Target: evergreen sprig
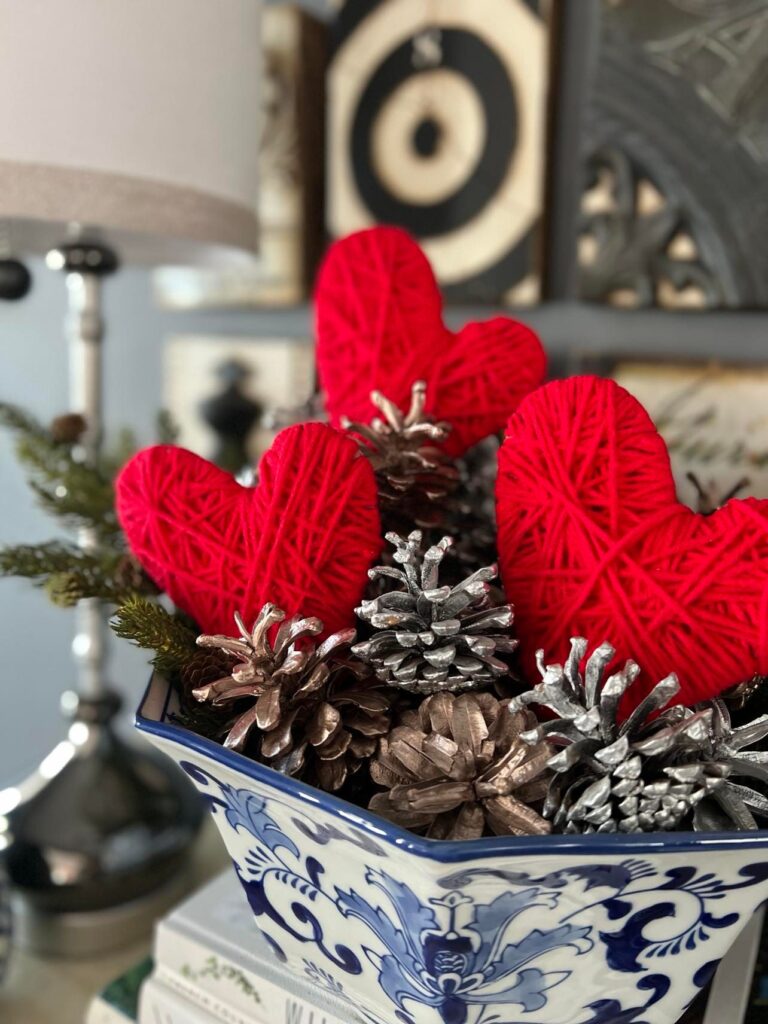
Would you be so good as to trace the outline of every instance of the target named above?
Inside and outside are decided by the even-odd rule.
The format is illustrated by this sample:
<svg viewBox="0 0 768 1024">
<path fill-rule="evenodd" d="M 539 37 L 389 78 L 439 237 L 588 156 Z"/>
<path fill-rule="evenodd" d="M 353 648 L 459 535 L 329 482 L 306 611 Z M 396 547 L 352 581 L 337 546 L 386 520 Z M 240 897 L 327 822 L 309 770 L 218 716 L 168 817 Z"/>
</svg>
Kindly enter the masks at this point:
<svg viewBox="0 0 768 1024">
<path fill-rule="evenodd" d="M 118 577 L 119 560 L 93 558 L 80 558 L 79 563 L 65 570 L 50 574 L 43 584 L 46 592 L 53 603 L 61 607 L 74 607 L 81 599 L 94 598 L 117 605 L 126 599 L 125 589 Z"/>
<path fill-rule="evenodd" d="M 177 673 L 193 664 L 203 654 L 196 643 L 197 633 L 181 616 L 171 614 L 159 604 L 136 595 L 123 602 L 111 619 L 111 626 L 117 636 L 128 640 L 138 647 L 155 652 L 152 663 L 157 670 L 165 674 Z"/>
<path fill-rule="evenodd" d="M 28 482 L 43 509 L 71 527 L 89 527 L 101 538 L 109 542 L 121 534 L 114 509 L 114 492 L 112 482 L 116 469 L 127 457 L 129 440 L 123 437 L 116 451 L 93 465 L 86 462 L 77 443 L 57 441 L 49 430 L 29 413 L 12 404 L 0 402 L 0 425 L 10 429 L 16 436 L 16 455 L 28 473 Z"/>
<path fill-rule="evenodd" d="M 16 545 L 0 548 L 0 577 L 18 576 L 40 582 L 44 577 L 71 569 L 74 563 L 82 561 L 83 553 L 75 544 L 62 541 L 50 541 L 32 545 Z"/>
<path fill-rule="evenodd" d="M 27 472 L 28 482 L 42 507 L 67 527 L 88 530 L 91 543 L 85 550 L 75 543 L 55 540 L 33 545 L 16 545 L 0 548 L 0 576 L 18 576 L 29 579 L 44 589 L 55 604 L 68 608 L 86 597 L 120 605 L 133 595 L 157 594 L 157 589 L 130 554 L 115 513 L 113 479 L 137 446 L 131 431 L 122 431 L 115 443 L 92 464 L 86 458 L 80 441 L 87 424 L 81 416 L 69 414 L 58 417 L 48 428 L 26 411 L 12 404 L 0 402 L 0 424 L 14 433 L 18 458 Z M 171 421 L 166 421 L 161 428 L 167 437 Z"/>
<path fill-rule="evenodd" d="M 153 594 L 157 592 L 153 584 L 133 563 L 130 557 L 119 550 L 107 550 L 85 551 L 74 544 L 58 541 L 52 541 L 33 545 L 19 545 L 0 548 L 0 577 L 17 576 L 31 580 L 36 585 L 44 589 L 54 604 L 63 607 L 73 607 L 80 599 L 95 598 L 114 604 L 121 604 L 135 594 Z"/>
</svg>

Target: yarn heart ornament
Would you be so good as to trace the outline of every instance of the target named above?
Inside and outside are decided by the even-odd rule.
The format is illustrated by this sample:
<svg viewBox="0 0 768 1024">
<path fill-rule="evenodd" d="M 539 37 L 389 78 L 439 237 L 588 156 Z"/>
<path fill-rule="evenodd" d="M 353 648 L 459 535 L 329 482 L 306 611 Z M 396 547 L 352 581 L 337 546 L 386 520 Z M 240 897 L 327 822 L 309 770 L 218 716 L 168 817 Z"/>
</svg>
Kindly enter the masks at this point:
<svg viewBox="0 0 768 1024">
<path fill-rule="evenodd" d="M 123 468 L 116 482 L 117 512 L 131 550 L 158 586 L 207 633 L 232 634 L 234 612 L 240 612 L 249 626 L 264 603 L 271 601 L 290 615 L 319 616 L 327 634 L 350 625 L 367 582 L 367 571 L 381 547 L 375 474 L 354 440 L 323 424 L 309 423 L 284 429 L 260 461 L 258 486 L 244 488 L 229 474 L 191 452 L 172 446 L 155 446 L 139 452 Z"/>
<path fill-rule="evenodd" d="M 537 334 L 520 322 L 504 317 L 468 324 L 455 334 L 442 321 L 442 298 L 429 262 L 417 243 L 402 229 L 379 226 L 350 235 L 332 245 L 319 272 L 315 296 L 318 372 L 331 422 L 338 426 L 346 419 L 366 423 L 379 414 L 370 399 L 371 391 L 380 391 L 406 413 L 414 381 L 427 381 L 427 412 L 453 426 L 444 448 L 452 455 L 458 455 L 483 438 L 500 431 L 523 397 L 543 382 L 547 361 Z"/>
<path fill-rule="evenodd" d="M 675 671 L 681 683 L 680 702 L 689 705 L 713 697 L 756 673 L 768 673 L 768 501 L 732 500 L 709 517 L 697 514 L 678 502 L 666 445 L 643 408 L 631 395 L 612 381 L 585 377 L 550 383 L 525 400 L 510 420 L 500 453 L 497 489 L 498 537 L 501 571 L 508 599 L 514 604 L 522 651 L 531 670 L 536 649 L 543 648 L 546 661 L 566 659 L 570 636 L 586 636 L 594 646 L 607 639 L 617 650 L 617 661 L 631 658 L 642 666 L 648 685 Z"/>
</svg>

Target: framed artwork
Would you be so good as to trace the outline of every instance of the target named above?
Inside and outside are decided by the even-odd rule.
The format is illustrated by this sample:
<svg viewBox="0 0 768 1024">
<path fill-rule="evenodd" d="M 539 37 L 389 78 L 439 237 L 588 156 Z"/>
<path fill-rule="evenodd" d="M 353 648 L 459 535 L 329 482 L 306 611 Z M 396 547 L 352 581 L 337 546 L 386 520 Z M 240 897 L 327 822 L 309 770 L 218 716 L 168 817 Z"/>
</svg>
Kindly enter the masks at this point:
<svg viewBox="0 0 768 1024">
<path fill-rule="evenodd" d="M 768 499 L 768 368 L 711 364 L 653 363 L 645 361 L 624 361 L 614 366 L 610 374 L 647 408 L 668 445 L 680 499 L 692 507 L 697 507 L 700 487 L 716 506 L 724 497 L 736 491 L 741 495 Z"/>
<path fill-rule="evenodd" d="M 264 51 L 264 72 L 261 147 L 259 157 L 258 214 L 260 229 L 259 255 L 248 265 L 219 271 L 172 267 L 162 268 L 154 273 L 154 293 L 161 307 L 174 309 L 231 308 L 292 305 L 302 301 L 308 293 L 323 246 L 324 136 L 324 80 L 327 51 L 327 27 L 296 7 L 266 5 L 262 17 L 262 40 Z"/>
<path fill-rule="evenodd" d="M 540 283 L 539 240 L 546 163 L 549 68 L 549 3 L 536 0 L 483 0 L 482 4 L 456 0 L 347 0 L 340 9 L 334 25 L 328 80 L 328 228 L 333 238 L 379 222 L 401 225 L 419 239 L 449 300 L 524 304 L 538 300 Z"/>
<path fill-rule="evenodd" d="M 768 206 L 764 198 L 768 189 L 768 77 L 765 72 L 768 49 L 768 0 L 599 0 L 594 65 L 588 84 L 584 136 L 585 187 L 581 203 L 578 253 L 580 298 L 627 308 L 658 307 L 671 309 L 756 308 L 768 307 Z"/>
<path fill-rule="evenodd" d="M 178 444 L 236 471 L 245 458 L 252 466 L 271 443 L 275 431 L 267 426 L 271 414 L 309 400 L 315 389 L 314 346 L 309 340 L 220 336 L 178 335 L 167 339 L 164 350 L 163 402 L 179 432 Z M 232 466 L 226 450 L 230 435 L 234 435 L 238 449 Z"/>
</svg>

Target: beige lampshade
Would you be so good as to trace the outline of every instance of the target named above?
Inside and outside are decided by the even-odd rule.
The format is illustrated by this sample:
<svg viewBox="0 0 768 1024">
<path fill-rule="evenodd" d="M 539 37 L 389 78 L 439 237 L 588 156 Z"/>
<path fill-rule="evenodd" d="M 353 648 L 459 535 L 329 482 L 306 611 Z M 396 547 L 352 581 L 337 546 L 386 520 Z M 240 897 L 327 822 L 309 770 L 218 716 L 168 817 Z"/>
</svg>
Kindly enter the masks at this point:
<svg viewBox="0 0 768 1024">
<path fill-rule="evenodd" d="M 256 201 L 258 151 L 260 60 L 259 31 L 260 0 L 0 0 L 0 230 L 5 226 L 16 252 L 43 252 L 64 240 L 73 225 L 99 230 L 124 260 L 154 263 L 228 263 L 241 251 L 254 252 L 257 244 Z"/>
</svg>

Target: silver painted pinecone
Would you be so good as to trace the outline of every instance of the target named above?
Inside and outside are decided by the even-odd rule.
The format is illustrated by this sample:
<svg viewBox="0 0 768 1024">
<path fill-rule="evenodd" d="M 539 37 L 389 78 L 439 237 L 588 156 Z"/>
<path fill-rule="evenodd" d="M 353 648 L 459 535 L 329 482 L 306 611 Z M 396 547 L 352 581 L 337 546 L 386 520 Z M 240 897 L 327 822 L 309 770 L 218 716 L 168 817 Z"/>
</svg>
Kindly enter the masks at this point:
<svg viewBox="0 0 768 1024">
<path fill-rule="evenodd" d="M 745 749 L 760 743 L 768 737 L 768 715 L 763 715 L 739 727 L 733 727 L 728 707 L 724 701 L 716 700 L 710 704 L 700 706 L 701 711 L 710 713 L 710 725 L 702 745 L 702 756 L 728 767 L 728 775 L 724 785 L 716 789 L 709 798 L 701 802 L 695 809 L 694 824 L 697 831 L 712 831 L 732 829 L 753 830 L 759 828 L 755 816 L 768 819 L 768 751 Z M 762 792 L 737 780 L 750 779 L 762 784 Z"/>
<path fill-rule="evenodd" d="M 406 540 L 391 532 L 386 538 L 395 546 L 394 559 L 402 568 L 380 566 L 368 571 L 371 579 L 395 580 L 399 586 L 363 603 L 356 611 L 375 631 L 371 637 L 352 648 L 353 654 L 372 665 L 379 679 L 390 685 L 423 694 L 445 691 L 460 691 L 488 686 L 509 672 L 507 664 L 496 655 L 513 652 L 518 642 L 509 635 L 514 612 L 509 604 L 494 605 L 490 583 L 497 575 L 497 566 L 481 568 L 455 586 L 439 586 L 440 564 L 453 542 L 446 537 L 421 554 L 421 531 L 413 531 Z"/>
<path fill-rule="evenodd" d="M 669 705 L 680 690 L 675 674 L 661 681 L 623 722 L 619 717 L 620 703 L 639 675 L 640 669 L 632 660 L 606 679 L 606 671 L 616 652 L 605 642 L 588 657 L 583 679 L 579 668 L 587 650 L 587 640 L 574 637 L 566 665 L 544 665 L 542 651 L 537 655 L 542 682 L 510 702 L 511 711 L 534 705 L 546 707 L 557 716 L 524 734 L 523 739 L 534 744 L 546 739 L 555 747 L 563 748 L 548 763 L 555 774 L 544 807 L 544 816 L 551 820 L 556 831 L 571 833 L 646 832 L 672 830 L 687 827 L 707 828 L 718 817 L 718 826 L 741 828 L 756 828 L 749 809 L 766 811 L 768 803 L 759 793 L 734 784 L 732 776 L 749 774 L 766 780 L 765 755 L 755 752 L 739 753 L 740 748 L 768 734 L 768 722 L 761 720 L 742 730 L 731 730 L 724 707 L 707 705 L 694 710 Z M 714 806 L 725 814 L 714 814 Z"/>
</svg>

